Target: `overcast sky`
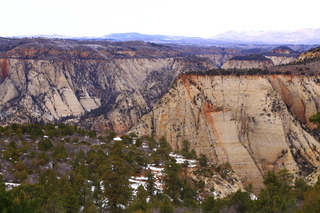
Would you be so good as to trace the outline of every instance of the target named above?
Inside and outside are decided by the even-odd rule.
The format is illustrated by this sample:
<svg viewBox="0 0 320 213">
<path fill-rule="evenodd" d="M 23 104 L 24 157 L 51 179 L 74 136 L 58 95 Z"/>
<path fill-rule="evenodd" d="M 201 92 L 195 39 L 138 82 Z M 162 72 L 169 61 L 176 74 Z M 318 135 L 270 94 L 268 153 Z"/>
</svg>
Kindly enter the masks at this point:
<svg viewBox="0 0 320 213">
<path fill-rule="evenodd" d="M 145 34 L 155 34 L 185 36 L 194 36 L 207 38 L 231 30 L 253 30 L 257 31 L 280 30 L 295 30 L 305 28 L 320 28 L 318 2 L 314 0 L 295 1 L 291 0 L 198 0 L 192 1 L 188 0 L 1 0 L 0 9 L 0 36 L 13 36 L 47 34 L 57 34 L 73 36 L 101 36 L 113 33 L 138 32 Z"/>
</svg>

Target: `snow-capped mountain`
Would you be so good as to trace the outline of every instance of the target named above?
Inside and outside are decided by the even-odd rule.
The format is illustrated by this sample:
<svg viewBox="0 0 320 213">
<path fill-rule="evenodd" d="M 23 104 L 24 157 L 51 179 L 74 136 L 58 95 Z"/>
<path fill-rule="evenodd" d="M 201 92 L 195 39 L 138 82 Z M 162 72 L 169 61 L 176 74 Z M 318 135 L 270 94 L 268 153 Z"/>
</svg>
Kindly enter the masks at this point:
<svg viewBox="0 0 320 213">
<path fill-rule="evenodd" d="M 320 29 L 302 29 L 295 31 L 230 31 L 213 36 L 211 39 L 222 42 L 231 43 L 253 43 L 276 44 L 320 44 Z"/>
</svg>

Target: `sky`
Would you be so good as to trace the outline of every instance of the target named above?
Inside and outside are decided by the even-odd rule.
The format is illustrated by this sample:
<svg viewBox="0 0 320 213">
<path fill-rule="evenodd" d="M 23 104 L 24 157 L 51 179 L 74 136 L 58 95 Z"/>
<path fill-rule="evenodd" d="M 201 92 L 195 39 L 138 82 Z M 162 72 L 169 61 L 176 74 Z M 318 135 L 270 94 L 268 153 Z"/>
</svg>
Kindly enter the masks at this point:
<svg viewBox="0 0 320 213">
<path fill-rule="evenodd" d="M 49 35 L 57 34 L 71 36 L 90 36 L 97 37 L 114 33 L 138 32 L 143 34 L 156 35 L 168 35 L 198 37 L 208 38 L 230 30 L 279 31 L 292 31 L 305 28 L 320 28 L 318 13 L 318 0 L 306 0 L 302 1 L 284 0 L 191 0 L 1 0 L 0 13 L 0 36 L 16 36 Z"/>
</svg>

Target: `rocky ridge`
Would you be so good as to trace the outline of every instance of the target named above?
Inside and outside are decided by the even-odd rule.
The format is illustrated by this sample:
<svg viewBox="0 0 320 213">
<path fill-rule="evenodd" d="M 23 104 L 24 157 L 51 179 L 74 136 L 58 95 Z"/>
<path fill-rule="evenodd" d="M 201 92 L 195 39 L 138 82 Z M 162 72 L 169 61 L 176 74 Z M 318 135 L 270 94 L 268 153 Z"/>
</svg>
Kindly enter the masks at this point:
<svg viewBox="0 0 320 213">
<path fill-rule="evenodd" d="M 255 54 L 237 56 L 232 58 L 228 60 L 223 64 L 221 68 L 226 69 L 264 69 L 275 66 L 288 64 L 294 62 L 298 59 L 299 55 L 300 54 L 294 51 L 290 48 L 285 46 L 281 46 L 271 50 L 267 53 Z"/>
<path fill-rule="evenodd" d="M 298 60 L 298 62 L 304 62 L 313 61 L 317 60 L 316 61 L 320 59 L 320 47 L 316 47 L 318 48 L 314 48 L 306 52 L 301 54 Z"/>
<path fill-rule="evenodd" d="M 150 113 L 144 116 L 132 130 L 140 135 L 153 134 L 158 137 L 165 136 L 174 149 L 181 149 L 181 140 L 186 139 L 190 141 L 191 147 L 199 153 L 206 154 L 210 159 L 212 164 L 230 163 L 237 174 L 245 185 L 252 183 L 256 192 L 263 186 L 262 182 L 268 170 L 277 170 L 285 168 L 297 176 L 305 176 L 311 172 L 320 165 L 319 142 L 310 132 L 316 127 L 308 121 L 308 117 L 320 110 L 320 95 L 319 76 L 268 75 L 264 76 L 215 76 L 181 75 L 175 82 L 173 87 L 168 92 L 158 103 Z"/>
</svg>

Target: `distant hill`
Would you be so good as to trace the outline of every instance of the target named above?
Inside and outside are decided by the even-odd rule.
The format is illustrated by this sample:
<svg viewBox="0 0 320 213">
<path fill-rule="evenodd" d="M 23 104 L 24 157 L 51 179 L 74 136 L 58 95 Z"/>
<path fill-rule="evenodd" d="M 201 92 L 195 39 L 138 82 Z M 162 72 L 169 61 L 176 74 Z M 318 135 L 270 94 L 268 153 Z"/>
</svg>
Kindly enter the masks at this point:
<svg viewBox="0 0 320 213">
<path fill-rule="evenodd" d="M 134 32 L 126 33 L 115 33 L 99 37 L 78 37 L 54 34 L 55 35 L 46 35 L 24 36 L 18 36 L 15 38 L 32 37 L 58 38 L 63 39 L 90 40 L 99 40 L 122 41 L 141 41 L 153 43 L 166 44 L 194 45 L 205 46 L 226 46 L 239 47 L 239 45 L 311 45 L 320 45 L 320 29 L 302 29 L 295 31 L 230 31 L 216 35 L 210 38 L 209 38 L 178 36 L 160 35 L 151 35 Z"/>
<path fill-rule="evenodd" d="M 259 44 L 257 43 L 264 44 L 320 44 L 320 29 L 303 29 L 295 31 L 230 31 L 213 36 L 211 39 L 221 42 L 232 43 L 248 43 Z"/>
</svg>

